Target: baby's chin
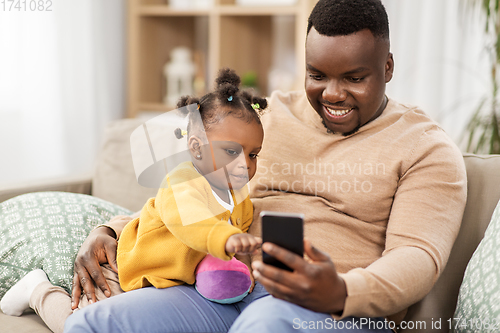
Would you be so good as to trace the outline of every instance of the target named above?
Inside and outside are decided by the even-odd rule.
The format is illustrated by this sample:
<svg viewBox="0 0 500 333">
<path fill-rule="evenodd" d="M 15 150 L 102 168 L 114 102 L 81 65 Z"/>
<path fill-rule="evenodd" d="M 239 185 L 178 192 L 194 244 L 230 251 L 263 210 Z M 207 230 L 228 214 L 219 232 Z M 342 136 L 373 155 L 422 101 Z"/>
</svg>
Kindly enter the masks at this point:
<svg viewBox="0 0 500 333">
<path fill-rule="evenodd" d="M 249 181 L 248 178 L 242 179 L 231 179 L 231 176 L 230 178 L 229 189 L 236 190 L 242 189 L 243 188 L 247 185 Z"/>
</svg>

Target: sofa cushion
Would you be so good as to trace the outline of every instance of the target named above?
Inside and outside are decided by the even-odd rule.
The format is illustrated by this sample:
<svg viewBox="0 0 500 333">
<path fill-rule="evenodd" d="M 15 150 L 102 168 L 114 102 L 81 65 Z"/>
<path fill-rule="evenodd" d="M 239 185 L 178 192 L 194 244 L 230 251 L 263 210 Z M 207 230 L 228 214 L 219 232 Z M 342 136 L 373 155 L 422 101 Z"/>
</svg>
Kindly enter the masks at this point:
<svg viewBox="0 0 500 333">
<path fill-rule="evenodd" d="M 139 126 L 143 124 L 145 120 L 137 119 L 123 119 L 111 123 L 107 127 L 104 134 L 103 143 L 97 161 L 92 182 L 92 195 L 134 211 L 139 211 L 150 197 L 155 197 L 158 189 L 144 187 L 138 184 L 132 160 L 130 140 L 131 133 Z"/>
<path fill-rule="evenodd" d="M 58 192 L 36 192 L 19 196 L 0 203 L 0 280 L 0 298 L 21 278 L 29 272 L 35 269 L 43 269 L 51 282 L 64 288 L 70 292 L 73 276 L 73 264 L 76 253 L 92 228 L 107 221 L 115 215 L 128 215 L 133 212 L 100 199 L 88 195 Z"/>
<path fill-rule="evenodd" d="M 494 212 L 490 223 L 482 240 L 473 255 L 467 266 L 461 286 L 454 318 L 456 318 L 453 325 L 456 332 L 480 331 L 500 331 L 500 211 L 500 201 Z"/>
<path fill-rule="evenodd" d="M 1 332 L 18 333 L 52 333 L 45 324 L 42 320 L 33 310 L 29 309 L 30 310 L 25 311 L 22 316 L 18 317 L 5 315 L 0 310 L 0 322 Z"/>
</svg>

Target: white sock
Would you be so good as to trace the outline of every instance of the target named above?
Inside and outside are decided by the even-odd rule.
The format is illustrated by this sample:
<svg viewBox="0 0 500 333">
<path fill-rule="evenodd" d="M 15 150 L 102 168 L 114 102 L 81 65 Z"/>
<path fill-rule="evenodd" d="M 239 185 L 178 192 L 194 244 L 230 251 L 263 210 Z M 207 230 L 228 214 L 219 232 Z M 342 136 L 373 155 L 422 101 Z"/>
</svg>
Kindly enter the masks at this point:
<svg viewBox="0 0 500 333">
<path fill-rule="evenodd" d="M 49 281 L 44 271 L 40 269 L 35 270 L 30 272 L 20 280 L 10 289 L 9 289 L 0 302 L 0 308 L 4 314 L 12 316 L 20 316 L 29 306 L 30 297 L 37 286 L 44 281 Z"/>
</svg>

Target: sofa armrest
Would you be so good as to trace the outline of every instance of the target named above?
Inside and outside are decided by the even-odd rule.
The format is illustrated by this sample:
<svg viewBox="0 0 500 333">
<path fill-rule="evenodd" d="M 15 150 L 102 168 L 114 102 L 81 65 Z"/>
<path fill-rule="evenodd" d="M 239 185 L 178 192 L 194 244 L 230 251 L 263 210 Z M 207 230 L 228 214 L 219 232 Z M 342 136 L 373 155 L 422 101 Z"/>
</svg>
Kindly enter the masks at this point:
<svg viewBox="0 0 500 333">
<path fill-rule="evenodd" d="M 484 155 L 464 154 L 464 161 L 467 169 L 468 189 L 468 196 L 460 230 L 452 250 L 446 267 L 432 290 L 424 299 L 410 307 L 404 320 L 414 322 L 426 322 L 429 329 L 432 321 L 441 320 L 442 330 L 436 329 L 432 332 L 448 332 L 448 320 L 453 317 L 463 276 L 469 261 L 482 239 L 490 221 L 493 212 L 500 198 L 500 155 Z M 407 329 L 400 332 L 414 332 L 414 330 Z"/>
<path fill-rule="evenodd" d="M 86 194 L 91 194 L 92 174 L 82 174 L 80 175 L 75 175 L 51 179 L 26 182 L 4 187 L 0 187 L 0 203 L 11 198 L 25 193 L 47 191 L 59 191 Z"/>
</svg>

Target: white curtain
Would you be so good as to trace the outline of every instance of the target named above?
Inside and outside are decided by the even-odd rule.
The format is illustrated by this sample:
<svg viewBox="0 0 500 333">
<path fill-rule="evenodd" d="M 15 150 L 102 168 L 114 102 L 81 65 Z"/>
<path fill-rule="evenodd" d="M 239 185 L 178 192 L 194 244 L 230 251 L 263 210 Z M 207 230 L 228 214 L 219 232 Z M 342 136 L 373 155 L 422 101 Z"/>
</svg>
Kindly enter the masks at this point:
<svg viewBox="0 0 500 333">
<path fill-rule="evenodd" d="M 464 128 L 483 95 L 490 90 L 488 56 L 484 49 L 483 24 L 477 12 L 463 6 L 463 0 L 382 0 L 388 13 L 391 37 L 391 50 L 394 55 L 395 66 L 394 77 L 387 87 L 387 95 L 401 102 L 420 106 L 424 111 L 441 124 L 444 129 L 463 150 L 464 146 L 462 138 Z"/>
<path fill-rule="evenodd" d="M 124 22 L 125 0 L 52 0 L 51 12 L 39 7 L 33 11 L 7 7 L 11 5 L 6 1 L 7 8 L 0 9 L 0 188 L 6 184 L 65 175 L 91 172 L 105 123 L 124 116 Z"/>
</svg>

